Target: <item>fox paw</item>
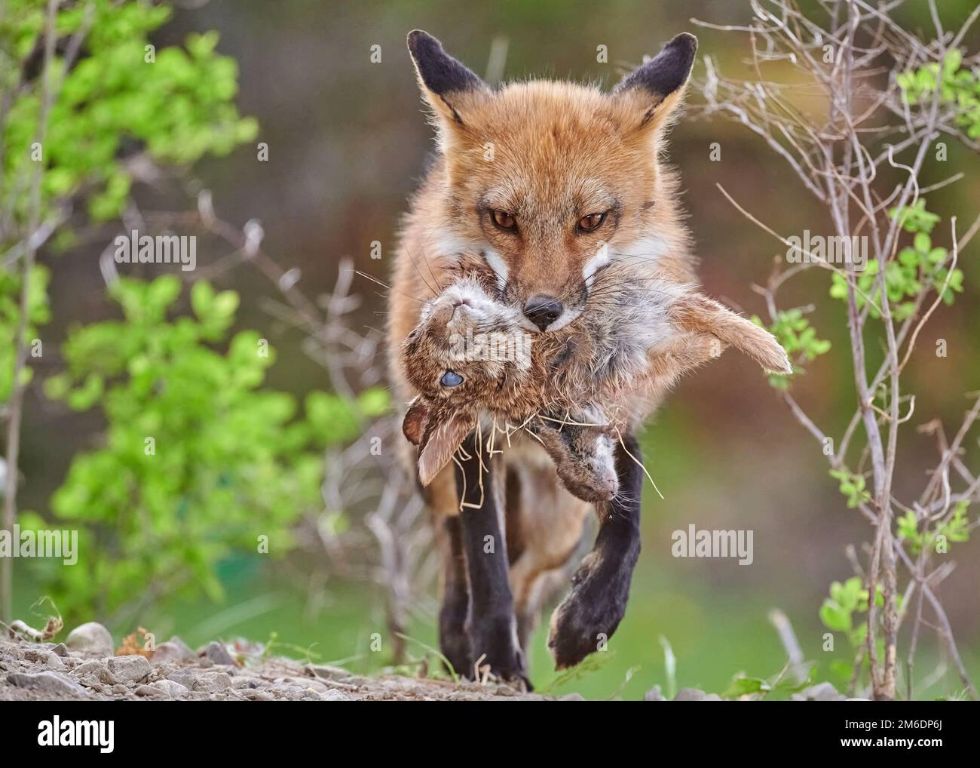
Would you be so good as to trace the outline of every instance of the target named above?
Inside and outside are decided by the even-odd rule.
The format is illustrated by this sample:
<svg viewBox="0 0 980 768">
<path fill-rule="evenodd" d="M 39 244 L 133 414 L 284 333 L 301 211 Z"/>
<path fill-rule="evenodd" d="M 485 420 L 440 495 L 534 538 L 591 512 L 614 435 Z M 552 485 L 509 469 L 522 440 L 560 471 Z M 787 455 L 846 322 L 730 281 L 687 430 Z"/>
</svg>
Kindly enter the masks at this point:
<svg viewBox="0 0 980 768">
<path fill-rule="evenodd" d="M 468 627 L 468 632 L 474 663 L 465 674 L 475 679 L 482 679 L 484 675 L 522 686 L 527 690 L 533 690 L 527 672 L 526 658 L 517 641 L 513 618 L 507 616 L 501 617 L 471 618 Z"/>
<path fill-rule="evenodd" d="M 603 650 L 624 616 L 628 594 L 628 573 L 625 583 L 615 575 L 611 578 L 604 578 L 601 570 L 591 568 L 591 561 L 587 558 L 574 577 L 572 590 L 555 611 L 552 617 L 548 645 L 558 669 L 575 666 L 587 656 L 597 651 Z"/>
</svg>

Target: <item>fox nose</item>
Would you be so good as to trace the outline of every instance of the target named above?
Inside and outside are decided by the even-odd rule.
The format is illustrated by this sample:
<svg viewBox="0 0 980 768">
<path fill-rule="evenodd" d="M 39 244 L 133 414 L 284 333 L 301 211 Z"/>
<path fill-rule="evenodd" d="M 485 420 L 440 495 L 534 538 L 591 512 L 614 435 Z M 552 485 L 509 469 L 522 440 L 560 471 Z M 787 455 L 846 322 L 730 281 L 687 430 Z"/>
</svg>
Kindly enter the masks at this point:
<svg viewBox="0 0 980 768">
<path fill-rule="evenodd" d="M 563 313 L 563 304 L 555 298 L 544 295 L 537 295 L 530 298 L 524 305 L 524 315 L 539 328 L 542 332 Z"/>
</svg>

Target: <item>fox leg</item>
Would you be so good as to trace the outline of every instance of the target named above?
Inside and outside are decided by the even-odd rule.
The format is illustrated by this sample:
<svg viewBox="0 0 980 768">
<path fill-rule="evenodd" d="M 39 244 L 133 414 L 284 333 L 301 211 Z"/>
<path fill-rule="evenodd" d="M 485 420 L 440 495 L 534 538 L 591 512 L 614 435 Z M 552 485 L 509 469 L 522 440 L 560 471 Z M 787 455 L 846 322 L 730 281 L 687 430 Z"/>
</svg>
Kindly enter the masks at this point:
<svg viewBox="0 0 980 768">
<path fill-rule="evenodd" d="M 461 525 L 458 515 L 442 519 L 442 530 L 436 533 L 442 549 L 443 572 L 442 599 L 439 614 L 439 649 L 457 674 L 465 674 L 472 669 L 472 658 L 465 626 L 469 602 L 465 556 L 463 550 Z"/>
<path fill-rule="evenodd" d="M 640 552 L 640 506 L 643 475 L 639 445 L 632 435 L 623 435 L 622 444 L 616 447 L 616 467 L 619 480 L 619 492 L 612 501 L 596 505 L 600 518 L 600 527 L 593 550 L 584 559 L 572 578 L 572 589 L 553 614 L 548 643 L 558 669 L 576 665 L 588 655 L 598 650 L 614 633 L 625 613 L 632 574 Z"/>
<path fill-rule="evenodd" d="M 517 438 L 503 456 L 507 471 L 506 494 L 506 530 L 510 571 L 510 583 L 514 597 L 519 641 L 526 654 L 531 636 L 537 624 L 542 606 L 567 585 L 579 552 L 585 521 L 593 506 L 571 495 L 556 475 L 551 459 L 537 442 L 530 438 Z"/>
<path fill-rule="evenodd" d="M 439 649 L 454 671 L 462 675 L 473 667 L 465 625 L 469 601 L 465 558 L 459 516 L 459 499 L 453 467 L 450 463 L 426 488 L 419 484 L 419 491 L 428 509 L 434 531 L 434 538 L 440 561 L 440 607 L 438 620 Z M 417 460 L 417 451 L 409 449 L 407 442 L 404 449 L 414 473 Z"/>
<path fill-rule="evenodd" d="M 457 490 L 463 504 L 459 514 L 462 547 L 468 576 L 469 602 L 466 625 L 472 659 L 481 665 L 488 664 L 492 673 L 504 679 L 521 680 L 529 687 L 525 659 L 518 643 L 514 602 L 508 578 L 509 566 L 506 541 L 502 529 L 492 475 L 492 466 L 489 456 L 483 453 L 471 434 L 463 443 L 465 459 L 460 459 L 456 469 Z"/>
</svg>

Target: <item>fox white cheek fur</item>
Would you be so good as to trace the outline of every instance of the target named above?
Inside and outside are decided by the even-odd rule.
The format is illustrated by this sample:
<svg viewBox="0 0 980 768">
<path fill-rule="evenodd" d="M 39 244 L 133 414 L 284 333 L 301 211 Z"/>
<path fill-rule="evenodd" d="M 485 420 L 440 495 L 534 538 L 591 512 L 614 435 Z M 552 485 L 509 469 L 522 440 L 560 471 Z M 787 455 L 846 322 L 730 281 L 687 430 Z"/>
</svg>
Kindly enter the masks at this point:
<svg viewBox="0 0 980 768">
<path fill-rule="evenodd" d="M 603 243 L 592 257 L 587 260 L 582 269 L 583 279 L 588 289 L 591 280 L 599 270 L 609 265 L 611 261 L 608 244 Z"/>
<path fill-rule="evenodd" d="M 501 291 L 505 289 L 509 278 L 509 269 L 505 261 L 500 254 L 491 248 L 487 247 L 482 249 L 483 257 L 486 263 L 496 276 L 498 287 Z"/>
</svg>

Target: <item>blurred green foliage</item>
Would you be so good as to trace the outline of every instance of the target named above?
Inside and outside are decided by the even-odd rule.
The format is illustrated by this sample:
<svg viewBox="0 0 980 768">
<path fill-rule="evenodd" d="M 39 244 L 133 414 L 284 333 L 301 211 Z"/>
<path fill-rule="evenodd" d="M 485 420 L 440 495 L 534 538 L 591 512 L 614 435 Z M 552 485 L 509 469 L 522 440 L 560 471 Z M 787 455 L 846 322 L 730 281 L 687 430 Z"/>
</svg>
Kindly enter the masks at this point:
<svg viewBox="0 0 980 768">
<path fill-rule="evenodd" d="M 253 140 L 258 130 L 254 119 L 240 117 L 233 101 L 237 91 L 237 65 L 234 59 L 216 54 L 217 33 L 190 35 L 184 48 L 174 46 L 156 50 L 147 37 L 169 19 L 173 10 L 165 4 L 104 0 L 62 5 L 57 12 L 56 31 L 65 48 L 46 71 L 42 65 L 46 4 L 31 0 L 8 0 L 0 25 L 0 91 L 14 94 L 0 136 L 3 146 L 3 189 L 22 189 L 23 180 L 32 176 L 38 162 L 44 163 L 42 221 L 50 218 L 54 209 L 84 192 L 89 214 L 98 221 L 118 216 L 129 196 L 133 172 L 127 162 L 138 150 L 163 163 L 190 164 L 206 154 L 225 155 L 241 142 Z M 38 81 L 45 76 L 52 99 L 44 147 L 34 147 L 44 95 Z M 21 220 L 26 219 L 28 195 L 2 201 Z M 65 61 L 74 36 L 84 31 L 84 45 L 74 61 Z M 62 245 L 70 241 L 68 234 L 61 234 Z"/>
<path fill-rule="evenodd" d="M 871 500 L 871 495 L 866 487 L 865 476 L 844 470 L 830 470 L 829 475 L 838 481 L 840 493 L 845 497 L 848 508 L 853 509 L 857 508 Z"/>
<path fill-rule="evenodd" d="M 68 619 L 103 617 L 129 605 L 146 606 L 162 596 L 203 593 L 214 599 L 223 594 L 217 564 L 236 548 L 282 556 L 290 544 L 290 526 L 306 513 L 319 509 L 325 445 L 348 440 L 363 428 L 363 420 L 387 409 L 387 394 L 372 390 L 353 403 L 325 393 L 309 394 L 303 416 L 293 395 L 259 389 L 275 356 L 266 341 L 248 330 L 230 336 L 240 298 L 232 291 L 216 292 L 207 282 L 196 282 L 190 293 L 191 314 L 175 315 L 182 283 L 168 275 L 149 282 L 124 279 L 112 283 L 110 296 L 122 309 L 122 318 L 73 329 L 63 347 L 66 370 L 46 380 L 46 393 L 77 411 L 101 410 L 107 428 L 98 448 L 75 455 L 66 480 L 52 497 L 51 510 L 60 522 L 80 530 L 81 559 L 75 568 L 39 561 L 37 577 Z M 156 48 L 148 37 L 172 16 L 167 4 L 103 0 L 59 5 L 56 11 L 54 57 L 45 67 L 47 4 L 31 0 L 10 0 L 0 18 L 0 91 L 5 94 L 0 173 L 5 239 L 20 251 L 35 233 L 27 231 L 30 180 L 40 173 L 41 219 L 55 229 L 55 243 L 70 246 L 81 221 L 66 215 L 81 201 L 93 221 L 116 219 L 128 202 L 139 154 L 160 165 L 188 166 L 206 155 L 222 155 L 257 135 L 256 121 L 237 114 L 237 62 L 216 53 L 217 33 L 189 34 L 184 45 Z M 15 339 L 23 275 L 6 268 L 0 275 L 0 335 Z M 50 317 L 47 292 L 50 271 L 38 265 L 30 273 L 27 343 Z M 0 404 L 10 398 L 15 344 L 0 345 Z M 50 526 L 36 512 L 21 515 L 22 527 Z M 36 144 L 46 99 L 50 101 L 43 144 Z"/>
<path fill-rule="evenodd" d="M 266 340 L 253 331 L 241 331 L 228 339 L 239 300 L 234 291 L 215 292 L 208 282 L 195 282 L 190 295 L 192 314 L 169 318 L 182 291 L 179 279 L 166 275 L 151 282 L 118 280 L 110 292 L 123 311 L 123 319 L 90 324 L 71 333 L 63 348 L 67 369 L 46 381 L 46 393 L 80 411 L 100 406 L 108 423 L 103 447 L 75 456 L 65 482 L 52 499 L 52 509 L 60 522 L 81 529 L 80 546 L 85 555 L 74 568 L 53 567 L 48 587 L 60 610 L 68 616 L 106 615 L 135 600 L 142 606 L 160 597 L 200 590 L 215 600 L 223 595 L 216 565 L 236 549 L 280 556 L 290 550 L 290 525 L 319 507 L 324 447 L 363 429 L 363 421 L 387 403 L 373 390 L 360 405 L 323 393 L 309 396 L 309 418 L 301 418 L 293 395 L 259 389 L 275 357 Z M 37 515 L 25 515 L 22 525 L 45 526 Z"/>
<path fill-rule="evenodd" d="M 849 578 L 842 583 L 835 581 L 830 585 L 830 594 L 822 603 L 819 613 L 823 625 L 832 632 L 844 634 L 853 650 L 861 649 L 866 643 L 868 630 L 867 617 L 869 606 L 869 592 L 864 586 L 861 578 L 855 576 Z M 829 669 L 837 675 L 836 683 L 843 687 L 852 675 L 855 662 L 849 662 L 838 659 L 829 663 Z M 879 584 L 876 589 L 875 606 L 880 607 L 884 605 L 884 594 Z M 857 664 L 867 667 L 869 662 L 861 655 L 857 655 Z M 897 600 L 901 608 L 901 594 Z M 882 653 L 883 643 L 877 652 Z"/>
<path fill-rule="evenodd" d="M 907 103 L 917 105 L 929 104 L 938 87 L 938 94 L 941 103 L 954 106 L 957 111 L 955 120 L 971 139 L 980 138 L 980 75 L 972 69 L 963 66 L 963 53 L 958 49 L 952 49 L 946 55 L 941 66 L 937 63 L 927 64 L 915 70 L 902 73 L 897 77 L 896 82 L 902 90 Z"/>
<path fill-rule="evenodd" d="M 944 553 L 948 551 L 948 545 L 954 542 L 959 543 L 968 542 L 971 525 L 967 515 L 969 501 L 961 501 L 953 506 L 952 513 L 947 517 L 938 521 L 930 528 L 928 522 L 921 523 L 913 510 L 908 510 L 898 521 L 898 535 L 907 545 L 912 554 L 917 555 L 925 549 Z"/>
<path fill-rule="evenodd" d="M 4 341 L 0 346 L 0 405 L 10 399 L 13 382 L 16 348 L 5 340 L 14 340 L 21 316 L 21 279 L 19 274 L 3 270 L 0 274 L 0 340 Z M 47 292 L 50 275 L 49 269 L 35 264 L 29 282 L 28 311 L 28 320 L 25 326 L 25 337 L 31 344 L 36 336 L 38 329 L 50 321 L 50 309 Z M 29 383 L 33 377 L 33 369 L 26 365 L 22 370 L 22 385 Z"/>
</svg>

